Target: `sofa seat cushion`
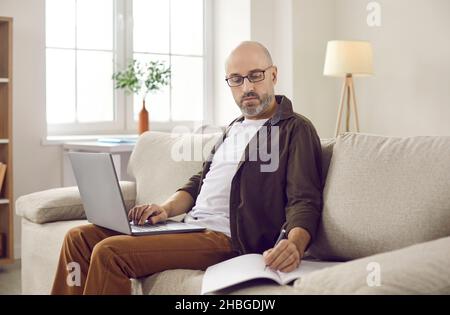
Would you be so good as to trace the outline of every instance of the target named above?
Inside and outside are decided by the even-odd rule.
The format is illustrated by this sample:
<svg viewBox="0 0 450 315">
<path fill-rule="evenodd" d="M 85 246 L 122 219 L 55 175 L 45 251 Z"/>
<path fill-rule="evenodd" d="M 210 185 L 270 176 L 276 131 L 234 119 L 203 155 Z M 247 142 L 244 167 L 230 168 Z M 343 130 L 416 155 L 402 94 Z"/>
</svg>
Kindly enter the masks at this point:
<svg viewBox="0 0 450 315">
<path fill-rule="evenodd" d="M 177 269 L 164 271 L 148 277 L 137 280 L 133 280 L 133 294 L 156 295 L 199 295 L 201 291 L 202 282 L 204 271 L 196 270 Z M 292 285 L 284 285 L 280 286 L 272 281 L 263 279 L 248 281 L 214 293 L 214 294 L 225 295 L 268 295 L 291 294 L 297 294 Z"/>
<path fill-rule="evenodd" d="M 52 286 L 61 249 L 65 234 L 72 228 L 81 225 L 88 224 L 87 220 L 74 220 L 54 222 L 39 224 L 30 221 L 22 217 L 21 233 L 22 237 L 21 242 L 21 272 L 22 294 L 49 294 Z"/>
<path fill-rule="evenodd" d="M 57 221 L 74 220 L 78 220 L 86 218 L 77 185 L 71 187 L 57 188 L 33 193 L 19 197 L 16 201 L 16 213 L 30 221 L 37 223 L 45 223 Z M 135 204 L 135 182 L 121 181 L 120 184 L 127 209 L 131 208 Z"/>
<path fill-rule="evenodd" d="M 195 270 L 177 269 L 164 271 L 148 277 L 137 280 L 133 280 L 133 294 L 145 294 L 143 295 L 156 294 L 176 295 L 179 294 L 200 294 L 203 278 L 205 272 L 200 270 Z M 238 284 L 213 293 L 222 295 L 235 294 L 275 295 L 278 294 L 297 294 L 298 292 L 294 289 L 292 285 L 279 285 L 269 279 L 257 279 Z M 314 264 L 315 260 L 310 257 L 306 259 L 314 263 L 309 266 L 308 274 L 319 270 L 323 270 L 332 266 L 342 264 L 338 262 L 324 265 L 323 263 Z"/>
<path fill-rule="evenodd" d="M 294 286 L 299 293 L 316 294 L 419 294 L 450 294 L 450 275 L 449 271 L 450 261 L 450 237 L 446 237 L 435 240 L 410 246 L 396 250 L 375 255 L 347 262 L 322 270 L 313 272 L 295 281 Z"/>
<path fill-rule="evenodd" d="M 309 253 L 322 260 L 350 260 L 388 251 L 450 235 L 450 136 L 390 137 L 363 134 L 347 133 L 338 137 L 334 146 L 324 191 L 324 207 L 315 242 L 309 248 Z"/>
</svg>

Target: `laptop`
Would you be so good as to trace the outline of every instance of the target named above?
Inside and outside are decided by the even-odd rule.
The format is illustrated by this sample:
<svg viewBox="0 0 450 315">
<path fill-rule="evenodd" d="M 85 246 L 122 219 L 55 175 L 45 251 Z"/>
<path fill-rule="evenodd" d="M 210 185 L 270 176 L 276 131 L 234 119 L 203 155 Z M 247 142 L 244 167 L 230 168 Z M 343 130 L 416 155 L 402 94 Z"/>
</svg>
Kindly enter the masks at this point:
<svg viewBox="0 0 450 315">
<path fill-rule="evenodd" d="M 206 228 L 193 225 L 188 223 L 171 220 L 155 224 L 147 223 L 144 225 L 135 225 L 128 220 L 127 211 L 122 194 L 111 154 L 107 153 L 68 152 L 68 156 L 71 162 L 77 184 L 88 221 L 96 225 L 110 229 L 128 235 L 147 235 L 169 233 L 182 233 L 203 231 Z"/>
</svg>

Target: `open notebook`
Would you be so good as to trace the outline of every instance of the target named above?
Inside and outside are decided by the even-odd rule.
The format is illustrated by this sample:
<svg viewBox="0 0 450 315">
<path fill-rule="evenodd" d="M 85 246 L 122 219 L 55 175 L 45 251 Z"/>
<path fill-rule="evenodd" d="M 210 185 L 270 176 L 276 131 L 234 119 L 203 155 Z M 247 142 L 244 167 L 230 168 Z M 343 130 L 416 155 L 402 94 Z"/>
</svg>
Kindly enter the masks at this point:
<svg viewBox="0 0 450 315">
<path fill-rule="evenodd" d="M 246 255 L 238 256 L 228 260 L 219 263 L 209 267 L 206 271 L 203 278 L 201 294 L 205 294 L 220 290 L 246 281 L 262 278 L 270 279 L 281 285 L 287 284 L 294 280 L 314 271 L 340 264 L 339 262 L 327 262 L 303 260 L 297 269 L 289 273 L 285 273 L 266 268 L 262 254 L 248 254 Z"/>
</svg>

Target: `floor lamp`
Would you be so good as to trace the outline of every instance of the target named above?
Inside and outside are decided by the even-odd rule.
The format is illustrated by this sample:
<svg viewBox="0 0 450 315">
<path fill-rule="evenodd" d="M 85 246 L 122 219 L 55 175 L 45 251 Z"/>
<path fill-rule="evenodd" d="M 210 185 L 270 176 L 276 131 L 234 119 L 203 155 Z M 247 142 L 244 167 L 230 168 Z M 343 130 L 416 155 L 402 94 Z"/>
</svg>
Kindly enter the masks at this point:
<svg viewBox="0 0 450 315">
<path fill-rule="evenodd" d="M 324 76 L 344 77 L 344 79 L 338 111 L 335 133 L 336 138 L 341 131 L 341 124 L 344 107 L 346 105 L 346 119 L 345 130 L 347 133 L 350 129 L 350 116 L 353 111 L 356 132 L 359 132 L 359 120 L 353 81 L 353 76 L 367 76 L 373 74 L 372 55 L 372 48 L 370 43 L 366 41 L 328 41 L 324 69 Z"/>
</svg>

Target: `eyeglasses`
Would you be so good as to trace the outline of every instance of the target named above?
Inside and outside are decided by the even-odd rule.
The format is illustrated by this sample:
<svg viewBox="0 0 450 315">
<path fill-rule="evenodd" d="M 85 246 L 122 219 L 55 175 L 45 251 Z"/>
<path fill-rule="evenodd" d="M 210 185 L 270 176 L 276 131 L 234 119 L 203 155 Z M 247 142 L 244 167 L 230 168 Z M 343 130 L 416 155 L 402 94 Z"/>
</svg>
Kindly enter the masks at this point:
<svg viewBox="0 0 450 315">
<path fill-rule="evenodd" d="M 272 65 L 263 70 L 256 70 L 252 71 L 246 76 L 237 75 L 233 75 L 230 77 L 225 79 L 227 83 L 230 87 L 234 87 L 241 86 L 244 82 L 245 78 L 247 78 L 249 82 L 254 83 L 262 81 L 265 79 L 265 73 L 268 69 L 272 67 Z"/>
</svg>

